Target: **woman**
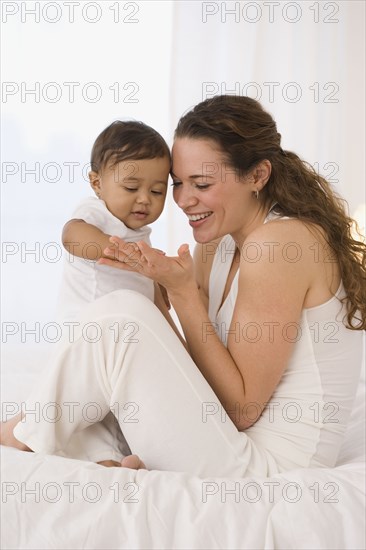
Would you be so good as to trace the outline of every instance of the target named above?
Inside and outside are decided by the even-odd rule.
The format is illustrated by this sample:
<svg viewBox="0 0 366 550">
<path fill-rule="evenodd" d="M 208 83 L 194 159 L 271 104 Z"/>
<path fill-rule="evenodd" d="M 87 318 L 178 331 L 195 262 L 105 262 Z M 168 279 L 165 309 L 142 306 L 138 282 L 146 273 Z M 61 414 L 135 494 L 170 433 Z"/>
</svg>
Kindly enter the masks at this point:
<svg viewBox="0 0 366 550">
<path fill-rule="evenodd" d="M 275 123 L 256 101 L 246 97 L 218 96 L 197 105 L 179 121 L 175 135 L 172 170 L 174 199 L 189 219 L 197 245 L 193 262 L 186 244 L 180 247 L 177 258 L 165 257 L 142 243 L 131 251 L 131 246 L 112 237 L 119 250 L 117 260 L 101 259 L 100 263 L 139 272 L 165 287 L 185 333 L 189 355 L 160 312 L 143 297 L 130 291 L 117 291 L 101 299 L 84 311 L 84 319 L 97 321 L 101 336 L 93 345 L 80 337 L 61 351 L 47 380 L 31 401 L 98 403 L 104 418 L 112 408 L 132 451 L 143 458 L 148 468 L 176 470 L 207 476 L 264 476 L 299 467 L 332 467 L 336 462 L 358 383 L 362 352 L 362 330 L 366 329 L 365 246 L 351 237 L 351 221 L 327 182 L 293 153 L 282 150 Z M 88 425 L 80 412 L 74 422 L 40 423 L 18 417 L 12 424 L 16 438 L 6 430 L 9 444 L 51 453 L 64 447 L 76 431 Z M 126 327 L 130 322 L 135 328 L 134 336 L 112 338 L 110 326 Z M 136 422 L 127 422 L 122 407 L 135 404 Z M 142 466 L 137 457 L 132 457 L 134 467 Z M 169 318 L 161 299 L 161 311 Z M 121 306 L 129 315 L 120 316 Z"/>
</svg>

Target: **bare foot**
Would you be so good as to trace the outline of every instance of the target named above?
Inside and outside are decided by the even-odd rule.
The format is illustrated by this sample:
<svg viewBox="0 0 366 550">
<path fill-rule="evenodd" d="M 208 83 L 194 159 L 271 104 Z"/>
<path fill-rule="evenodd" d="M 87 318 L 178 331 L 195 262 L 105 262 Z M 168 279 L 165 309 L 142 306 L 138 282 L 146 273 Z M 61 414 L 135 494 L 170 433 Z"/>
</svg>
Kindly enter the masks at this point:
<svg viewBox="0 0 366 550">
<path fill-rule="evenodd" d="M 0 423 L 0 444 L 6 446 L 13 447 L 20 450 L 24 451 L 28 451 L 32 452 L 32 450 L 23 443 L 16 439 L 13 433 L 15 427 L 21 420 L 22 416 L 23 415 L 19 414 L 10 419 L 9 421 Z"/>
<path fill-rule="evenodd" d="M 140 469 L 147 469 L 144 463 L 140 459 L 137 455 L 128 455 L 119 462 L 112 460 L 106 460 L 98 462 L 98 464 L 108 467 L 123 467 L 137 470 Z"/>
<path fill-rule="evenodd" d="M 105 460 L 103 461 L 98 462 L 96 463 L 104 466 L 107 467 L 121 467 L 121 463 L 113 460 Z"/>
<path fill-rule="evenodd" d="M 121 462 L 121 466 L 124 467 L 137 470 L 140 469 L 147 469 L 143 461 L 136 455 L 132 454 L 127 456 L 123 458 Z"/>
</svg>

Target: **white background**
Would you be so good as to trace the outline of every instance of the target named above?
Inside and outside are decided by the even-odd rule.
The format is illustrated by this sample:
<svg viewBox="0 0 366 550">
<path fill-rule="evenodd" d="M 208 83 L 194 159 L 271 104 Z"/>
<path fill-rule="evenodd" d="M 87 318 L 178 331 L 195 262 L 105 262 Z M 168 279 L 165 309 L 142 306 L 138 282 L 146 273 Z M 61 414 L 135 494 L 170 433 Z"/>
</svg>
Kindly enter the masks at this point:
<svg viewBox="0 0 366 550">
<path fill-rule="evenodd" d="M 1 2 L 2 38 L 2 198 L 1 224 L 2 238 L 2 342 L 10 345 L 24 340 L 34 344 L 34 336 L 22 334 L 21 325 L 30 328 L 37 322 L 42 326 L 54 319 L 57 293 L 62 271 L 60 236 L 62 228 L 79 199 L 91 193 L 86 176 L 91 146 L 101 130 L 117 118 L 135 118 L 155 127 L 171 145 L 175 126 L 182 113 L 203 99 L 217 93 L 235 93 L 258 98 L 276 119 L 283 148 L 293 150 L 333 180 L 336 189 L 348 202 L 351 215 L 365 202 L 364 182 L 365 118 L 365 3 L 361 1 L 315 2 L 206 2 L 192 1 L 86 2 Z M 194 243 L 186 218 L 168 197 L 165 213 L 152 227 L 153 244 L 173 255 L 181 242 Z M 17 335 L 4 337 L 4 326 L 8 331 L 11 322 Z"/>
</svg>

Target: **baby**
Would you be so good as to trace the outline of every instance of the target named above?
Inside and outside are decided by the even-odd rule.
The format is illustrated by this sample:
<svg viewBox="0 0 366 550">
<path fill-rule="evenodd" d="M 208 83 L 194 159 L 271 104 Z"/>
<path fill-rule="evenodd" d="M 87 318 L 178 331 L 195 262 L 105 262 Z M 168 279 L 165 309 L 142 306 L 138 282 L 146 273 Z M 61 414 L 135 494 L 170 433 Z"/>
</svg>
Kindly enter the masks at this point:
<svg viewBox="0 0 366 550">
<path fill-rule="evenodd" d="M 60 320 L 75 320 L 85 305 L 112 291 L 126 289 L 138 291 L 154 301 L 165 315 L 175 331 L 174 325 L 168 315 L 160 287 L 147 278 L 139 274 L 120 270 L 97 263 L 98 259 L 105 256 L 103 252 L 107 247 L 111 247 L 110 236 L 117 236 L 128 242 L 145 241 L 150 244 L 149 236 L 152 230 L 147 226 L 157 220 L 163 209 L 167 191 L 167 184 L 170 168 L 170 150 L 161 135 L 149 126 L 137 121 L 115 121 L 98 136 L 92 148 L 91 159 L 90 184 L 96 196 L 82 200 L 72 214 L 72 219 L 64 225 L 61 241 L 69 253 L 65 263 L 59 298 L 58 315 Z M 74 435 L 67 448 L 59 454 L 73 458 L 86 459 L 108 466 L 124 465 L 133 467 L 135 460 L 113 414 L 109 413 L 103 420 Z"/>
<path fill-rule="evenodd" d="M 158 132 L 141 122 L 133 121 L 115 121 L 100 134 L 93 145 L 91 156 L 90 184 L 96 196 L 84 199 L 73 212 L 72 219 L 65 224 L 62 235 L 62 242 L 69 254 L 65 263 L 58 308 L 58 317 L 64 319 L 75 319 L 83 306 L 107 293 L 123 288 L 138 291 L 154 301 L 154 286 L 152 281 L 141 275 L 98 264 L 97 260 L 104 256 L 104 249 L 111 246 L 109 236 L 117 236 L 128 242 L 145 241 L 150 244 L 149 236 L 151 229 L 147 226 L 157 220 L 163 209 L 167 191 L 167 182 L 170 169 L 170 152 L 167 144 Z"/>
</svg>

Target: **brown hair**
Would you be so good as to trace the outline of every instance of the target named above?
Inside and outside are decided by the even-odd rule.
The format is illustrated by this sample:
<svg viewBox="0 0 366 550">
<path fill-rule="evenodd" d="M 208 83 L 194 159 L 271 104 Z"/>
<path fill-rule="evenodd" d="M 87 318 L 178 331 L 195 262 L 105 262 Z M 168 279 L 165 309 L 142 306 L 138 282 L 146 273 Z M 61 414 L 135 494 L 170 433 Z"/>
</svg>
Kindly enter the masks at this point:
<svg viewBox="0 0 366 550">
<path fill-rule="evenodd" d="M 174 137 L 187 137 L 195 139 L 208 139 L 218 144 L 226 161 L 241 178 L 263 160 L 270 160 L 272 167 L 271 175 L 259 198 L 268 206 L 277 202 L 276 208 L 282 215 L 297 218 L 309 224 L 315 224 L 323 229 L 329 247 L 335 254 L 339 264 L 342 280 L 347 296 L 341 301 L 346 301 L 348 329 L 366 330 L 366 248 L 364 243 L 352 237 L 352 228 L 358 226 L 347 214 L 344 199 L 337 195 L 325 179 L 317 173 L 311 165 L 301 160 L 295 153 L 281 150 L 281 136 L 277 131 L 276 123 L 257 101 L 248 97 L 224 95 L 211 98 L 200 103 L 179 120 Z M 358 313 L 362 316 L 359 320 Z"/>
<path fill-rule="evenodd" d="M 170 151 L 168 145 L 160 134 L 155 130 L 149 126 L 139 121 L 121 121 L 117 120 L 104 129 L 97 138 L 93 146 L 91 154 L 91 170 L 98 172 L 112 160 L 112 166 L 117 164 L 122 161 L 131 159 L 138 160 L 166 157 L 170 158 Z"/>
</svg>

